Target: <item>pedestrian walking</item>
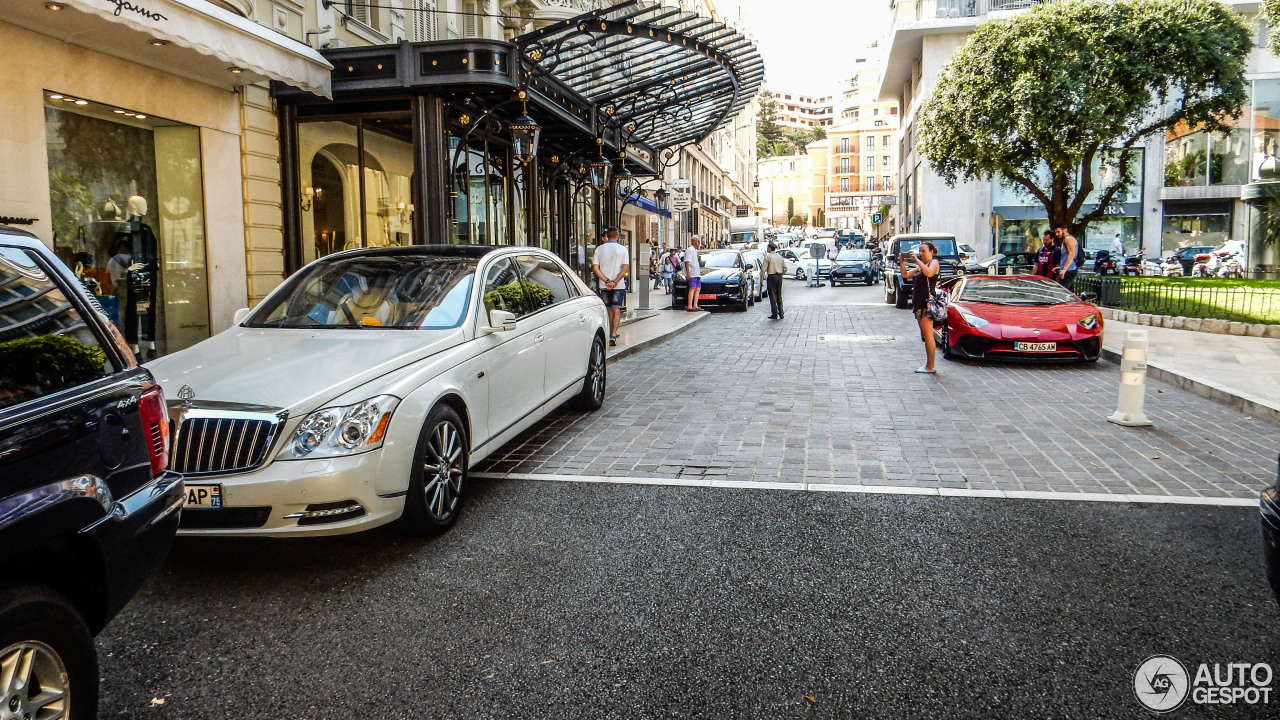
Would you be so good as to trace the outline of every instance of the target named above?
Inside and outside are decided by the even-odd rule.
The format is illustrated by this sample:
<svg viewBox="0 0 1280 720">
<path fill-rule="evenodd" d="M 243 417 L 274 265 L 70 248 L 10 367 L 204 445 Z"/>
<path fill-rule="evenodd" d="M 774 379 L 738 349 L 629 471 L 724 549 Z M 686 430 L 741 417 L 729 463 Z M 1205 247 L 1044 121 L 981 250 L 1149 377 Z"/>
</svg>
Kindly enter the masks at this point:
<svg viewBox="0 0 1280 720">
<path fill-rule="evenodd" d="M 777 252 L 777 246 L 773 243 L 769 243 L 764 265 L 771 312 L 769 319 L 781 319 L 785 318 L 782 294 L 783 278 L 786 273 L 786 265 L 784 260 Z"/>
<path fill-rule="evenodd" d="M 684 252 L 682 258 L 683 267 L 686 274 L 688 291 L 686 310 L 690 312 L 701 311 L 698 302 L 698 297 L 701 287 L 701 270 L 699 254 L 700 239 L 698 235 L 693 235 L 690 241 L 690 245 Z"/>
<path fill-rule="evenodd" d="M 663 279 L 660 266 L 665 254 L 659 247 L 655 240 L 650 239 L 648 242 L 649 252 L 648 265 L 650 274 L 653 278 L 654 283 L 652 289 L 656 290 L 663 287 Z"/>
<path fill-rule="evenodd" d="M 928 313 L 928 303 L 936 289 L 937 277 L 940 269 L 939 264 L 935 258 L 937 248 L 930 242 L 921 242 L 916 251 L 908 251 L 899 256 L 900 272 L 904 278 L 913 278 L 912 287 L 912 308 L 919 325 L 921 336 L 926 348 L 926 363 L 914 372 L 931 374 L 935 373 L 935 354 L 936 350 L 933 332 L 933 320 Z M 913 262 L 914 267 L 908 269 L 906 262 Z"/>
<path fill-rule="evenodd" d="M 1073 290 L 1073 285 L 1078 269 L 1078 261 L 1079 245 L 1076 238 L 1071 234 L 1068 225 L 1060 223 L 1054 230 L 1058 243 L 1061 247 L 1061 257 L 1058 269 L 1059 283 L 1068 290 Z"/>
<path fill-rule="evenodd" d="M 1125 248 L 1121 233 L 1117 233 L 1113 241 L 1112 254 L 1121 261 L 1123 261 L 1125 254 Z"/>
<path fill-rule="evenodd" d="M 665 288 L 665 294 L 671 294 L 672 290 L 674 273 L 681 264 L 679 252 L 674 248 L 669 248 L 666 252 L 662 266 L 662 275 Z"/>
<path fill-rule="evenodd" d="M 603 241 L 595 250 L 593 259 L 592 272 L 599 280 L 601 287 L 600 294 L 608 310 L 610 327 L 610 345 L 614 347 L 617 343 L 621 312 L 625 305 L 626 295 L 626 277 L 629 270 L 628 251 L 617 242 L 620 234 L 618 228 L 611 226 L 606 229 L 602 236 Z"/>
<path fill-rule="evenodd" d="M 1047 229 L 1042 236 L 1043 246 L 1036 255 L 1033 272 L 1034 275 L 1052 279 L 1054 278 L 1061 259 L 1061 251 L 1056 245 L 1054 233 Z"/>
</svg>

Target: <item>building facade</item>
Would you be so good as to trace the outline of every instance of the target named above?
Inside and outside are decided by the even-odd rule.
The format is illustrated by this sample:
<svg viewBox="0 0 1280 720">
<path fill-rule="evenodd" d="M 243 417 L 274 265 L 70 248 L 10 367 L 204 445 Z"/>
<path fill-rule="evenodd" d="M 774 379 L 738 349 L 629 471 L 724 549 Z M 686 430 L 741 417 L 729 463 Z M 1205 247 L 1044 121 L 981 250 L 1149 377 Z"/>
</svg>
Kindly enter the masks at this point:
<svg viewBox="0 0 1280 720">
<path fill-rule="evenodd" d="M 772 91 L 777 113 L 777 124 L 785 129 L 796 129 L 807 130 L 817 127 L 825 127 L 833 124 L 834 112 L 833 96 L 816 96 L 784 90 Z"/>
<path fill-rule="evenodd" d="M 11 168 L 0 181 L 0 221 L 25 226 L 47 244 L 92 287 L 139 356 L 145 359 L 188 347 L 230 324 L 235 310 L 247 304 L 258 276 L 281 277 L 279 167 L 273 104 L 264 83 L 276 80 L 321 98 L 329 94 L 330 64 L 314 49 L 214 4 L 156 0 L 123 7 L 107 0 L 68 0 L 55 2 L 7 2 L 0 23 L 0 55 L 10 68 L 0 90 L 0 148 Z"/>
<path fill-rule="evenodd" d="M 783 156 L 776 156 L 760 160 L 757 165 L 759 181 L 757 204 L 765 208 L 764 215 L 773 227 L 789 226 L 788 208 L 793 211 L 792 215 L 800 218 L 806 222 L 812 217 L 810 207 L 813 179 L 811 158 L 807 153 Z"/>
<path fill-rule="evenodd" d="M 732 130 L 759 83 L 759 56 L 735 57 L 735 94 L 677 87 L 698 116 L 678 122 L 590 94 L 629 87 L 639 92 L 647 71 L 672 70 L 724 46 L 701 40 L 709 28 L 688 33 L 689 46 L 661 59 L 624 48 L 622 81 L 608 87 L 549 78 L 539 91 L 515 69 L 535 62 L 512 42 L 604 4 L 578 0 L 521 3 L 391 0 L 389 9 L 356 2 L 305 0 L 154 0 L 122 6 L 112 0 L 14 1 L 0 18 L 0 55 L 10 63 L 0 108 L 0 146 L 16 170 L 0 178 L 0 222 L 28 226 L 87 281 L 143 359 L 183 349 L 229 326 L 237 309 L 258 302 L 303 262 L 343 248 L 426 242 L 484 242 L 549 245 L 574 262 L 594 243 L 604 222 L 619 224 L 633 244 L 658 232 L 657 181 L 636 190 L 614 184 L 598 191 L 585 180 L 583 159 L 598 146 L 617 167 L 662 177 L 661 149 L 700 140 L 708 150 L 705 223 L 718 230 L 735 199 L 749 197 L 747 175 L 737 169 L 753 160 L 754 132 Z M 555 187 L 512 155 L 510 132 L 476 133 L 459 120 L 479 118 L 506 129 L 516 114 L 515 93 L 527 91 L 530 112 L 541 106 L 548 155 L 541 168 Z M 693 17 L 673 2 L 656 7 L 628 3 L 600 17 Z M 469 169 L 469 180 L 428 182 L 427 154 Z M 402 63 L 475 62 L 476 52 L 493 64 L 488 74 L 471 65 L 452 73 Z M 481 143 L 478 181 L 469 162 L 474 148 L 455 154 L 464 136 Z M 417 84 L 417 91 L 382 89 L 388 81 Z M 383 106 L 354 100 L 381 92 Z M 573 57 L 578 65 L 606 62 L 596 57 Z M 602 64 L 591 78 L 614 72 Z M 452 102 L 451 112 L 427 106 Z M 713 72 L 728 73 L 721 57 Z M 433 112 L 439 125 L 423 124 Z"/>
<path fill-rule="evenodd" d="M 1274 242 L 1280 223 L 1280 166 L 1275 159 L 1280 135 L 1280 62 L 1267 46 L 1266 26 L 1256 15 L 1256 3 L 1229 2 L 1256 31 L 1256 46 L 1246 62 L 1251 99 L 1226 132 L 1206 133 L 1203 128 L 1178 126 L 1145 143 L 1139 182 L 1111 205 L 1102 219 L 1089 225 L 1084 241 L 1088 248 L 1109 249 L 1115 234 L 1120 234 L 1128 251 L 1155 257 L 1185 246 L 1217 245 L 1231 239 L 1245 244 L 1247 267 L 1272 272 L 1280 261 L 1280 243 Z M 979 23 L 1020 12 L 1033 3 L 1013 1 L 900 0 L 896 2 L 880 91 L 881 100 L 897 100 L 902 106 L 902 139 L 897 169 L 898 205 L 893 215 L 899 230 L 952 232 L 984 254 L 1029 248 L 1048 224 L 1042 206 L 1001 181 L 963 183 L 949 188 L 915 151 L 916 119 L 921 104 L 932 92 L 941 69 Z"/>
<path fill-rule="evenodd" d="M 981 0 L 972 3 L 953 0 L 894 0 L 891 31 L 885 47 L 884 73 L 879 86 L 879 100 L 898 102 L 901 114 L 900 143 L 896 173 L 898 202 L 892 213 L 896 232 L 944 232 L 954 234 L 960 243 L 972 245 L 981 257 L 996 252 L 1021 251 L 1032 247 L 1049 224 L 1044 209 L 1026 194 L 997 180 L 985 182 L 962 182 L 951 188 L 934 172 L 916 149 L 916 122 L 921 105 L 932 93 L 941 70 L 980 22 L 1025 11 L 1036 2 L 1024 0 Z M 1160 140 L 1154 139 L 1145 147 L 1139 183 L 1109 208 L 1105 217 L 1091 224 L 1084 240 L 1086 247 L 1108 250 L 1117 231 L 1135 249 L 1147 242 L 1159 242 L 1160 230 L 1159 179 L 1161 167 Z"/>
<path fill-rule="evenodd" d="M 830 152 L 825 193 L 827 226 L 857 230 L 863 236 L 878 237 L 892 232 L 894 224 L 891 212 L 884 212 L 896 204 L 899 117 L 897 100 L 879 100 L 879 83 L 882 70 L 875 55 L 869 49 L 854 60 L 855 71 L 840 94 L 837 123 L 827 130 Z M 873 221 L 878 213 L 882 221 L 877 225 Z"/>
</svg>

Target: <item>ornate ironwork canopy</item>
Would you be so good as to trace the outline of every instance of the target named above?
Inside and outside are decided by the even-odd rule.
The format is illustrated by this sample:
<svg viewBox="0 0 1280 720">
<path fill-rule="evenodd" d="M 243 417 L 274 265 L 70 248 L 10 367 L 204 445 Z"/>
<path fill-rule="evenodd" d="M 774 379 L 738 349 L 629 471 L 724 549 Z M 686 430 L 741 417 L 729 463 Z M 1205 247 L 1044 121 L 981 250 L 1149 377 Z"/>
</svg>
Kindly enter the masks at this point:
<svg viewBox="0 0 1280 720">
<path fill-rule="evenodd" d="M 553 78 L 597 108 L 597 120 L 617 133 L 623 144 L 637 143 L 659 150 L 702 140 L 742 109 L 759 89 L 764 77 L 764 65 L 753 43 L 735 29 L 692 12 L 640 0 L 629 0 L 527 33 L 514 40 L 528 77 Z"/>
</svg>

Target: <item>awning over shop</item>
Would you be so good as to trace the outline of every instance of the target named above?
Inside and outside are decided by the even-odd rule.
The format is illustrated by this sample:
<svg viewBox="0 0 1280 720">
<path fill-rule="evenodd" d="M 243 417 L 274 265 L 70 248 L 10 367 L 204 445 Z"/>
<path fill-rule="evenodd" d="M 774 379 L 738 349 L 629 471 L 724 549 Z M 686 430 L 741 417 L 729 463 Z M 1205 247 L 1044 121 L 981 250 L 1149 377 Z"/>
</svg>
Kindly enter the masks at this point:
<svg viewBox="0 0 1280 720">
<path fill-rule="evenodd" d="M 202 0 L 59 0 L 55 4 L 29 0 L 6 0 L 3 20 L 84 47 L 219 86 L 231 87 L 270 79 L 329 98 L 332 66 L 319 52 L 295 40 Z"/>
<path fill-rule="evenodd" d="M 555 79 L 598 108 L 599 119 L 619 132 L 628 143 L 640 143 L 652 148 L 666 148 L 703 139 L 742 109 L 759 89 L 764 77 L 764 65 L 753 43 L 735 29 L 695 13 L 640 0 L 630 0 L 522 35 L 514 41 L 531 73 Z"/>
<path fill-rule="evenodd" d="M 642 196 L 628 200 L 628 205 L 633 205 L 647 212 L 668 218 L 672 217 L 670 211 L 662 209 L 654 202 Z"/>
</svg>

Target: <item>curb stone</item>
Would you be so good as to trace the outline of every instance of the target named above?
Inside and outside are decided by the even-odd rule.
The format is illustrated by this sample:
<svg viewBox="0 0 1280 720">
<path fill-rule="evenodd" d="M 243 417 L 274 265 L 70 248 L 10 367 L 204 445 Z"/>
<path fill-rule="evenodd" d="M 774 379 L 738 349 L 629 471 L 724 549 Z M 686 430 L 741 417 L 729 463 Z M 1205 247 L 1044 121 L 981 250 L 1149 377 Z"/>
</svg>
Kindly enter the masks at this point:
<svg viewBox="0 0 1280 720">
<path fill-rule="evenodd" d="M 1280 426 L 1280 405 L 1263 399 L 1249 396 L 1240 391 L 1225 387 L 1210 380 L 1190 376 L 1164 367 L 1157 362 L 1147 360 L 1147 371 L 1148 376 L 1192 393 L 1216 403 L 1235 409 L 1256 419 L 1275 425 Z M 1116 365 L 1120 363 L 1121 352 L 1104 347 L 1100 351 L 1100 358 Z"/>
<path fill-rule="evenodd" d="M 1099 307 L 1104 319 L 1122 321 L 1130 324 L 1222 334 L 1280 339 L 1280 324 L 1254 323 L 1246 323 L 1214 318 L 1191 318 L 1179 316 L 1157 315 Z"/>
</svg>

